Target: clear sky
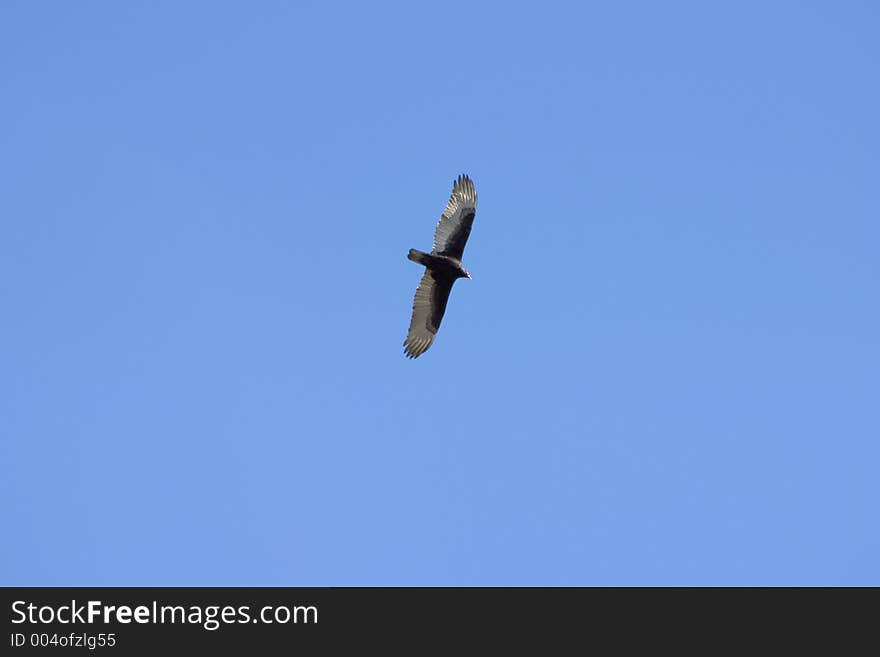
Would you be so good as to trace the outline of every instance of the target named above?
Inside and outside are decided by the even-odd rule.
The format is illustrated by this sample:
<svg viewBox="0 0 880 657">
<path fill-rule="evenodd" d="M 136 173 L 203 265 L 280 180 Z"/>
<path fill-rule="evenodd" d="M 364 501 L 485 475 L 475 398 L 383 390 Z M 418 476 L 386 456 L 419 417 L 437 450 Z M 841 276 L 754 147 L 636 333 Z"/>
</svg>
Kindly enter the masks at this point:
<svg viewBox="0 0 880 657">
<path fill-rule="evenodd" d="M 4 2 L 0 8 L 0 435 L 1 583 L 21 585 L 611 585 L 880 584 L 880 258 L 880 40 L 880 10 L 875 2 L 360 3 L 356 2 Z M 435 223 L 460 172 L 474 178 L 480 202 L 464 261 L 474 280 L 457 282 L 437 342 L 416 361 L 401 350 L 421 269 L 405 259 L 408 248 L 430 249 Z"/>
</svg>

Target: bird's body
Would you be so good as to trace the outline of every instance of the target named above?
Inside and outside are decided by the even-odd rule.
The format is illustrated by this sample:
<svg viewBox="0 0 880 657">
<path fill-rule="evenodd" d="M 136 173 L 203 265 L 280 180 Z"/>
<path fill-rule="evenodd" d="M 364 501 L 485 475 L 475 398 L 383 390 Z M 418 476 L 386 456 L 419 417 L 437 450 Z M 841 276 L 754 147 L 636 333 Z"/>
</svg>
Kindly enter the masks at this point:
<svg viewBox="0 0 880 657">
<path fill-rule="evenodd" d="M 408 254 L 408 259 L 417 263 L 425 266 L 433 272 L 445 277 L 450 277 L 453 279 L 469 276 L 464 269 L 460 260 L 449 256 L 437 255 L 430 253 L 425 253 L 411 248 Z"/>
<path fill-rule="evenodd" d="M 464 248 L 470 233 L 476 209 L 477 195 L 472 182 L 468 176 L 462 175 L 455 181 L 451 196 L 435 230 L 434 245 L 430 254 L 410 248 L 408 259 L 425 266 L 426 270 L 414 296 L 412 317 L 407 337 L 404 343 L 406 356 L 416 358 L 431 346 L 441 323 L 453 284 L 459 278 L 471 278 L 461 263 Z"/>
</svg>

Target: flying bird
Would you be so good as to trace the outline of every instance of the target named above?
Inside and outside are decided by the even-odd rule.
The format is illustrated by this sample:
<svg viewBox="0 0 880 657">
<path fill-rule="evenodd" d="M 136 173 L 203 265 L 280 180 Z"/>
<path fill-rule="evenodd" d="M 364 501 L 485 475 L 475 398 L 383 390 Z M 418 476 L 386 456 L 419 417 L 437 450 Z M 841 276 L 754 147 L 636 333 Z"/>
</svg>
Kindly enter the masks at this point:
<svg viewBox="0 0 880 657">
<path fill-rule="evenodd" d="M 466 175 L 460 175 L 454 182 L 451 196 L 437 224 L 431 254 L 414 249 L 409 250 L 408 259 L 425 266 L 426 270 L 415 293 L 410 327 L 404 344 L 406 357 L 415 358 L 422 354 L 431 346 L 439 329 L 453 284 L 459 278 L 472 278 L 463 266 L 461 260 L 466 243 L 471 231 L 476 209 L 477 196 L 472 180 Z"/>
</svg>

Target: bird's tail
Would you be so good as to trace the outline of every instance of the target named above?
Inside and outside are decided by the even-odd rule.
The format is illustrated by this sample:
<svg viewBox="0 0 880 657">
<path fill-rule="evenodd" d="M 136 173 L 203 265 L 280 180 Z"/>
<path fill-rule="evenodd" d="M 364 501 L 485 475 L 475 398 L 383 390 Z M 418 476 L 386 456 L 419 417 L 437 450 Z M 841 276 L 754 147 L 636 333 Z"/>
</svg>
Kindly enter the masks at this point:
<svg viewBox="0 0 880 657">
<path fill-rule="evenodd" d="M 410 249 L 408 253 L 408 259 L 415 262 L 424 265 L 428 265 L 429 255 L 425 253 L 415 249 Z"/>
</svg>

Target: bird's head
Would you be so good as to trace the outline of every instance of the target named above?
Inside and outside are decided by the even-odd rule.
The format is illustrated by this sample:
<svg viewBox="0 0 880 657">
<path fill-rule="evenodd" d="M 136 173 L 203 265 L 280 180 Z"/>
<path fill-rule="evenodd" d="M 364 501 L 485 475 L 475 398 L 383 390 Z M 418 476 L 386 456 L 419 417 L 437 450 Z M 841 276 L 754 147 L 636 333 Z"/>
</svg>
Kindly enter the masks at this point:
<svg viewBox="0 0 880 657">
<path fill-rule="evenodd" d="M 470 274 L 465 270 L 463 270 L 463 277 L 470 279 L 472 278 Z"/>
</svg>

